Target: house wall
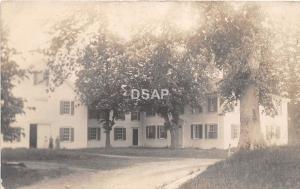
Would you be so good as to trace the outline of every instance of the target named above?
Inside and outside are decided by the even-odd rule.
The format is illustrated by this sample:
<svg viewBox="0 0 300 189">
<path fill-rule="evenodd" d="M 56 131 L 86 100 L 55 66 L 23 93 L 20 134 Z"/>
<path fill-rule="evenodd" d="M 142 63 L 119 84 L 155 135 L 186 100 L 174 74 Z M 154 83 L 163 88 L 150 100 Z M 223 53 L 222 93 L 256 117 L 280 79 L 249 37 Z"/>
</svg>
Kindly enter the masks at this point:
<svg viewBox="0 0 300 189">
<path fill-rule="evenodd" d="M 205 149 L 216 148 L 223 149 L 224 147 L 224 122 L 223 115 L 219 112 L 220 107 L 218 107 L 218 111 L 216 112 L 209 112 L 208 110 L 207 103 L 206 103 L 202 105 L 202 113 L 196 114 L 192 114 L 191 112 L 191 108 L 187 106 L 186 108 L 185 106 L 185 112 L 186 113 L 181 116 L 184 121 L 183 132 L 183 147 L 188 147 Z M 193 139 L 191 136 L 191 125 L 193 124 L 202 124 L 204 128 L 206 123 L 207 124 L 217 124 L 218 126 L 218 135 L 216 139 L 211 139 L 203 137 L 202 139 Z M 203 133 L 205 132 L 205 128 L 204 130 L 203 128 Z"/>
<path fill-rule="evenodd" d="M 132 139 L 133 133 L 133 128 L 137 128 L 138 130 L 138 146 L 142 146 L 142 141 L 141 122 L 139 121 L 131 121 L 131 115 L 129 114 L 125 114 L 125 120 L 117 120 L 110 133 L 111 145 L 114 147 L 124 147 L 133 146 L 133 137 Z M 88 140 L 87 143 L 87 147 L 91 148 L 98 147 L 105 147 L 105 143 L 106 135 L 105 131 L 103 128 L 103 123 L 100 123 L 98 120 L 94 119 L 89 119 L 88 122 L 88 127 L 97 127 L 101 128 L 101 135 L 100 140 Z M 126 140 L 114 140 L 114 128 L 126 128 Z"/>
<path fill-rule="evenodd" d="M 14 148 L 24 147 L 29 148 L 30 131 L 30 124 L 37 124 L 37 148 L 49 148 L 49 140 L 51 136 L 55 140 L 59 135 L 59 128 L 64 127 L 70 127 L 74 128 L 74 142 L 60 142 L 60 148 L 82 148 L 87 146 L 87 111 L 85 106 L 80 105 L 79 101 L 75 100 L 75 92 L 71 85 L 66 82 L 59 87 L 55 89 L 55 92 L 46 93 L 47 86 L 42 84 L 38 85 L 33 85 L 33 77 L 31 76 L 16 87 L 13 92 L 17 97 L 21 97 L 25 99 L 24 106 L 24 114 L 16 115 L 16 121 L 11 125 L 14 127 L 21 127 L 24 134 L 21 138 L 20 142 L 16 141 L 12 143 L 4 140 L 2 146 Z M 69 100 L 75 101 L 75 106 L 74 115 L 60 115 L 60 100 Z"/>
<path fill-rule="evenodd" d="M 158 115 L 150 117 L 147 117 L 145 112 L 140 113 L 142 114 L 141 118 L 143 119 L 142 132 L 142 136 L 143 142 L 142 146 L 147 147 L 169 147 L 171 143 L 171 138 L 169 130 L 167 133 L 167 138 L 165 139 L 161 139 L 157 137 L 157 130 L 156 131 L 156 135 L 155 139 L 147 139 L 146 136 L 146 126 L 152 125 L 159 126 L 163 126 L 164 124 L 164 119 Z M 155 128 L 157 129 L 157 127 Z"/>
<path fill-rule="evenodd" d="M 267 143 L 267 145 L 284 145 L 288 143 L 288 117 L 287 106 L 288 100 L 283 98 L 281 98 L 282 102 L 282 113 L 273 117 L 269 116 L 264 113 L 264 109 L 261 105 L 260 108 L 260 117 L 261 131 L 265 140 Z M 236 103 L 239 103 L 235 107 L 233 112 L 229 112 L 225 114 L 224 119 L 224 143 L 225 147 L 230 145 L 232 147 L 237 147 L 239 139 L 239 138 L 232 139 L 231 134 L 231 125 L 234 124 L 239 126 L 238 129 L 238 134 L 240 130 L 240 111 L 239 102 Z M 271 140 L 267 138 L 267 126 L 279 126 L 280 128 L 280 137 L 271 139 Z"/>
<path fill-rule="evenodd" d="M 282 102 L 282 113 L 273 117 L 269 116 L 264 113 L 261 114 L 260 119 L 262 127 L 262 132 L 268 145 L 284 145 L 288 144 L 288 112 L 287 108 L 288 100 L 283 98 L 281 98 Z M 268 139 L 267 136 L 267 126 L 272 126 L 279 127 L 280 129 L 280 137 L 278 138 Z M 262 111 L 263 109 L 263 107 L 259 107 L 261 108 Z"/>
</svg>

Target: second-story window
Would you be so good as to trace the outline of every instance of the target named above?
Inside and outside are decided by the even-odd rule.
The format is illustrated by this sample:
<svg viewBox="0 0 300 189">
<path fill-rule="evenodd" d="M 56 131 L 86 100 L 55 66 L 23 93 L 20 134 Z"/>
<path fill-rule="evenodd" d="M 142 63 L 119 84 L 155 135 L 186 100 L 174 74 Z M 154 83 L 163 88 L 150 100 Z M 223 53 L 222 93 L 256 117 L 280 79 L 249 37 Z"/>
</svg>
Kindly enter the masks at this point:
<svg viewBox="0 0 300 189">
<path fill-rule="evenodd" d="M 140 116 L 139 112 L 131 112 L 131 121 L 135 121 L 140 120 Z"/>
<path fill-rule="evenodd" d="M 47 86 L 49 83 L 49 72 L 47 71 L 34 71 L 33 74 L 33 84 L 36 85 L 41 85 L 43 84 Z"/>
<path fill-rule="evenodd" d="M 125 112 L 118 112 L 116 118 L 116 120 L 125 120 Z"/>
<path fill-rule="evenodd" d="M 63 115 L 69 114 L 70 115 L 74 115 L 74 101 L 60 101 L 60 114 Z"/>
<path fill-rule="evenodd" d="M 208 97 L 208 103 L 207 101 L 208 105 L 208 112 L 217 112 L 217 101 L 218 103 L 217 97 Z"/>
</svg>

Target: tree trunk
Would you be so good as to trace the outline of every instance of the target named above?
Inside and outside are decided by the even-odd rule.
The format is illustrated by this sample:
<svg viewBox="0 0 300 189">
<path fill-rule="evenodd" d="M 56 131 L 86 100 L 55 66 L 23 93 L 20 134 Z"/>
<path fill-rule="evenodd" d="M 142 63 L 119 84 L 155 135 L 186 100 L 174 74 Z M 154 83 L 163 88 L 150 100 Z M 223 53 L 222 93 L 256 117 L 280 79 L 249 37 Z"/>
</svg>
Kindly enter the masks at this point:
<svg viewBox="0 0 300 189">
<path fill-rule="evenodd" d="M 168 112 L 164 112 L 166 113 L 163 113 L 163 117 L 165 121 L 165 125 L 168 129 L 170 131 L 171 141 L 170 149 L 174 149 L 178 148 L 178 125 L 176 125 L 176 124 L 172 119 L 172 122 L 171 122 L 169 117 Z"/>
<path fill-rule="evenodd" d="M 111 148 L 110 137 L 110 131 L 112 130 L 107 129 L 106 131 L 106 135 L 105 148 L 107 149 Z"/>
<path fill-rule="evenodd" d="M 260 116 L 258 98 L 257 90 L 253 84 L 249 85 L 248 85 L 241 96 L 240 101 L 240 137 L 238 147 L 240 149 L 250 149 L 259 148 L 265 146 L 265 142 L 261 131 L 260 122 Z"/>
<path fill-rule="evenodd" d="M 106 110 L 105 113 L 105 123 L 104 127 L 106 135 L 105 148 L 107 149 L 111 148 L 110 137 L 111 126 L 112 127 L 110 124 L 110 110 Z"/>
</svg>

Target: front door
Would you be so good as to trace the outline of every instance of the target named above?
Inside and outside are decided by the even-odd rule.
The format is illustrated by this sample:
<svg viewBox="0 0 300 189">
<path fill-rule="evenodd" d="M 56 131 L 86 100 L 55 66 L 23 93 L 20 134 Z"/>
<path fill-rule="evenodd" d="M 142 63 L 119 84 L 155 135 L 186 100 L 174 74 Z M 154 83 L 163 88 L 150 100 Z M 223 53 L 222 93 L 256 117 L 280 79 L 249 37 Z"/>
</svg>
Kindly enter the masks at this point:
<svg viewBox="0 0 300 189">
<path fill-rule="evenodd" d="M 37 124 L 30 124 L 30 140 L 29 142 L 30 148 L 37 148 Z"/>
<path fill-rule="evenodd" d="M 138 129 L 134 128 L 136 129 L 133 129 L 133 138 L 132 136 L 133 140 L 133 145 L 136 146 L 138 145 Z"/>
</svg>

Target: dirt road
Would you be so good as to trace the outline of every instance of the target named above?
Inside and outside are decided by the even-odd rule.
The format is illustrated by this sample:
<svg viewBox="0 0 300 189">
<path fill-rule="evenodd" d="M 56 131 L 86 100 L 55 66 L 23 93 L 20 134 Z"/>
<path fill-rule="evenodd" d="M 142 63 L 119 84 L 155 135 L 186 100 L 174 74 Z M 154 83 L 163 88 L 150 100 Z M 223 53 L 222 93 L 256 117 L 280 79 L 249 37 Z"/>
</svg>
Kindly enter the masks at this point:
<svg viewBox="0 0 300 189">
<path fill-rule="evenodd" d="M 83 172 L 61 177 L 57 179 L 45 180 L 27 187 L 23 187 L 23 189 L 41 189 L 39 188 L 48 189 L 158 189 L 156 188 L 162 189 L 166 188 L 168 189 L 175 188 L 183 182 L 189 179 L 193 176 L 205 170 L 210 165 L 218 161 L 214 159 L 199 159 L 183 158 L 177 159 L 173 158 L 165 161 L 140 163 L 124 168 L 105 171 L 89 172 Z"/>
</svg>

